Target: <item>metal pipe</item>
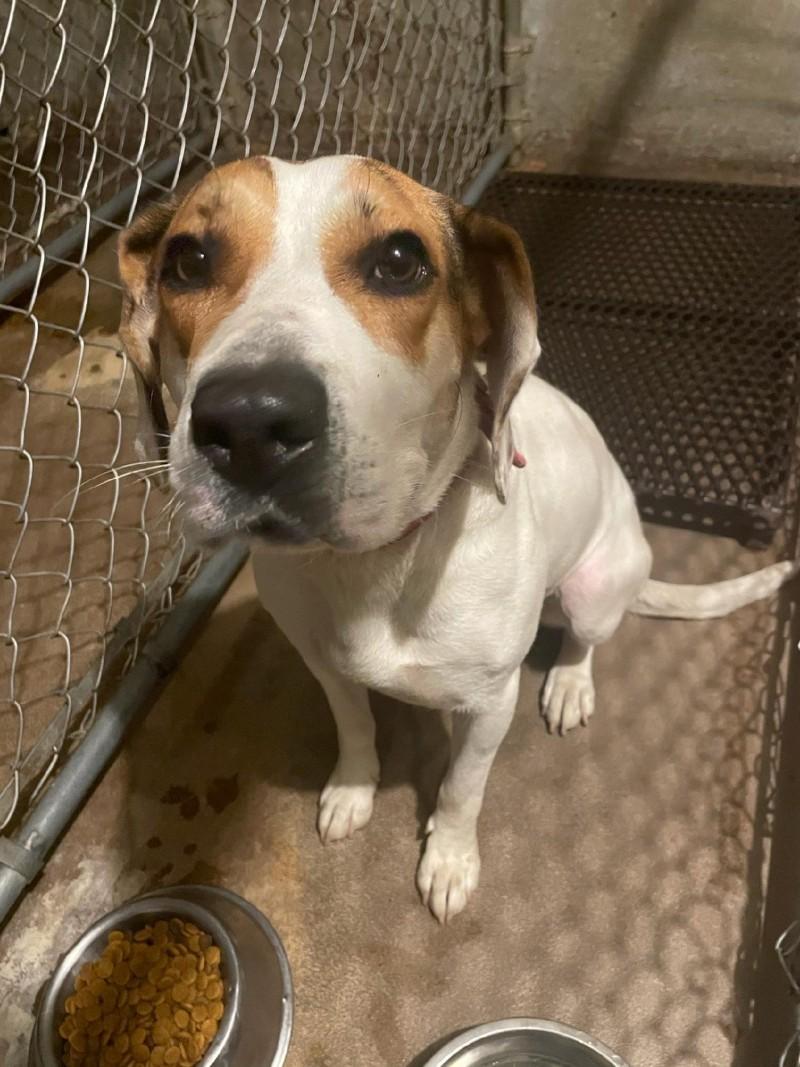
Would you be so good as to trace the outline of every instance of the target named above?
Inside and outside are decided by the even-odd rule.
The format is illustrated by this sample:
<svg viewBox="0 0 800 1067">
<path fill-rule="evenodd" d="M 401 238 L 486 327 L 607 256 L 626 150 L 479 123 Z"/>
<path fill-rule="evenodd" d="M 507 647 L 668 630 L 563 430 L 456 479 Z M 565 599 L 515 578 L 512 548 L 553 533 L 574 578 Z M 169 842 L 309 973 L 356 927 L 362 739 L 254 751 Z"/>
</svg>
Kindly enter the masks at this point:
<svg viewBox="0 0 800 1067">
<path fill-rule="evenodd" d="M 525 31 L 530 18 L 523 19 L 522 0 L 503 0 L 502 8 L 503 14 L 503 113 L 504 129 L 513 141 L 512 153 L 519 149 L 524 139 L 524 127 L 530 122 L 531 116 L 526 106 L 526 64 L 534 49 L 534 38 Z"/>
<path fill-rule="evenodd" d="M 117 751 L 127 732 L 161 687 L 182 656 L 197 628 L 211 612 L 247 557 L 247 547 L 240 543 L 232 543 L 219 550 L 203 567 L 158 631 L 145 645 L 135 663 L 98 715 L 94 724 L 10 841 L 9 859 L 12 850 L 17 853 L 15 864 L 0 861 L 0 927 L 30 881 L 41 871 L 48 855 Z"/>
<path fill-rule="evenodd" d="M 510 136 L 504 136 L 498 146 L 485 160 L 480 170 L 463 194 L 462 201 L 468 206 L 475 206 L 481 198 L 488 187 L 506 163 L 514 149 L 514 139 Z"/>
<path fill-rule="evenodd" d="M 134 182 L 127 186 L 93 211 L 88 225 L 84 222 L 77 223 L 51 242 L 43 246 L 40 254 L 34 254 L 0 280 L 0 306 L 10 304 L 22 293 L 34 287 L 47 273 L 60 266 L 86 241 L 95 237 L 101 226 L 109 224 L 122 215 L 133 203 L 142 187 L 142 182 Z M 143 181 L 155 185 L 173 185 L 182 161 L 188 153 L 200 152 L 209 142 L 209 138 L 204 135 L 187 142 L 185 153 L 177 153 L 144 170 L 142 174 Z"/>
</svg>

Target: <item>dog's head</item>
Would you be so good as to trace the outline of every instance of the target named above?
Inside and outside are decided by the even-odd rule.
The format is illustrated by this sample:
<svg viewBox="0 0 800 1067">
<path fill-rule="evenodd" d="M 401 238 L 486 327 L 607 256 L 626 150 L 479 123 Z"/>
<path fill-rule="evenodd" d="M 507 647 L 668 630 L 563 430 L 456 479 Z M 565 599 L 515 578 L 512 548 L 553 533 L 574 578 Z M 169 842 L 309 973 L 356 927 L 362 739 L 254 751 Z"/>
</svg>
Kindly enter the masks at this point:
<svg viewBox="0 0 800 1067">
<path fill-rule="evenodd" d="M 152 456 L 168 434 L 160 387 L 163 380 L 179 407 L 169 442 L 170 478 L 196 536 L 214 539 L 241 532 L 286 545 L 324 544 L 353 551 L 387 544 L 435 506 L 474 445 L 477 422 L 474 360 L 486 360 L 495 485 L 502 500 L 512 454 L 506 419 L 511 403 L 538 355 L 532 280 L 522 244 L 514 231 L 451 202 L 385 165 L 355 157 L 332 157 L 296 165 L 262 157 L 229 164 L 207 175 L 184 199 L 146 211 L 120 238 L 120 270 L 124 291 L 121 335 L 136 369 L 140 395 L 140 449 Z"/>
</svg>

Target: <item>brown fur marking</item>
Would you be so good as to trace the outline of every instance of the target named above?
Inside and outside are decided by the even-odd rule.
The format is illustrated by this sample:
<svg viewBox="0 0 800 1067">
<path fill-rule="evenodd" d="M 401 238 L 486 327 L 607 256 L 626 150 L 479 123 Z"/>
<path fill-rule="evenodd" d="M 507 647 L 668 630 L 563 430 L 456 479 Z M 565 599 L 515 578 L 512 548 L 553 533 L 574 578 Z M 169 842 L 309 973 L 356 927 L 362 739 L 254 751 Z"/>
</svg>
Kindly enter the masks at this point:
<svg viewBox="0 0 800 1067">
<path fill-rule="evenodd" d="M 417 364 L 423 362 L 428 352 L 430 336 L 444 330 L 457 336 L 461 329 L 461 315 L 452 293 L 453 262 L 448 243 L 448 221 L 443 199 L 392 168 L 373 160 L 360 160 L 352 165 L 348 179 L 353 197 L 329 222 L 322 239 L 321 253 L 324 271 L 331 288 L 349 305 L 361 324 L 378 344 Z M 430 284 L 420 292 L 407 296 L 386 296 L 367 288 L 357 268 L 358 255 L 372 240 L 401 230 L 412 230 L 423 240 L 435 272 Z"/>
<path fill-rule="evenodd" d="M 178 293 L 161 286 L 162 310 L 187 359 L 192 360 L 215 329 L 244 299 L 248 285 L 258 268 L 268 261 L 274 240 L 275 186 L 271 167 L 267 159 L 257 157 L 225 165 L 211 173 L 192 191 L 176 212 L 164 241 L 178 234 L 188 234 L 200 237 L 210 231 L 218 241 L 219 249 L 212 286 L 196 292 Z"/>
<path fill-rule="evenodd" d="M 535 308 L 535 296 L 531 267 L 521 239 L 515 230 L 504 223 L 456 204 L 453 209 L 453 219 L 457 238 L 463 251 L 466 273 L 465 307 L 474 345 L 481 347 L 490 333 L 500 333 L 508 325 L 505 321 L 509 313 L 509 295 L 522 302 L 525 306 Z M 511 292 L 506 291 L 510 284 Z"/>
</svg>

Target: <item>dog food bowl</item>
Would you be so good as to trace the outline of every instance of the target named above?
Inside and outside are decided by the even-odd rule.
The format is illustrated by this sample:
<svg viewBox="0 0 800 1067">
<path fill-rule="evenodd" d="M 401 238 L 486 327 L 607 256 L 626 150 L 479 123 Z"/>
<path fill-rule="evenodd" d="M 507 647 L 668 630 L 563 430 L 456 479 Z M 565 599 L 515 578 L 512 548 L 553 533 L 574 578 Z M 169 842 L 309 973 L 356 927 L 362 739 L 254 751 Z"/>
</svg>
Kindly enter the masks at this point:
<svg viewBox="0 0 800 1067">
<path fill-rule="evenodd" d="M 479 1026 L 461 1034 L 435 1053 L 426 1063 L 424 1067 L 628 1067 L 622 1059 L 593 1038 L 564 1025 L 536 1019 L 511 1019 Z"/>
<path fill-rule="evenodd" d="M 99 958 L 111 930 L 134 930 L 161 919 L 178 918 L 193 923 L 208 934 L 221 951 L 221 969 L 225 987 L 225 1010 L 214 1039 L 197 1067 L 280 1067 L 285 1062 L 292 1026 L 293 994 L 288 960 L 277 933 L 257 909 L 231 891 L 212 886 L 191 885 L 145 894 L 125 904 L 96 921 L 62 957 L 40 994 L 28 1058 L 29 1067 L 61 1067 L 63 1042 L 57 1031 L 65 1013 L 65 1001 L 74 988 L 74 980 L 84 963 Z"/>
</svg>

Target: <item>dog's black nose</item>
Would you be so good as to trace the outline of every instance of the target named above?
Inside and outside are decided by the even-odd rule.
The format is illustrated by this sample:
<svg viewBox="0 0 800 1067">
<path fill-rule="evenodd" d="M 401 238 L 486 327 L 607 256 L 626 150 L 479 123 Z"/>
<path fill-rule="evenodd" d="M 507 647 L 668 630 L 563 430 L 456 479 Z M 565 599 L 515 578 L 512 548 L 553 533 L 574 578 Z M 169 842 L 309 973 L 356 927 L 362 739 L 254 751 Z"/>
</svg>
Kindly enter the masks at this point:
<svg viewBox="0 0 800 1067">
<path fill-rule="evenodd" d="M 305 472 L 314 456 L 322 452 L 328 425 L 327 391 L 319 376 L 299 362 L 275 360 L 259 366 L 217 369 L 199 382 L 191 408 L 192 433 L 195 445 L 217 472 L 231 482 L 253 492 L 266 492 L 282 477 Z"/>
</svg>

